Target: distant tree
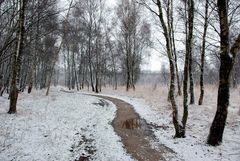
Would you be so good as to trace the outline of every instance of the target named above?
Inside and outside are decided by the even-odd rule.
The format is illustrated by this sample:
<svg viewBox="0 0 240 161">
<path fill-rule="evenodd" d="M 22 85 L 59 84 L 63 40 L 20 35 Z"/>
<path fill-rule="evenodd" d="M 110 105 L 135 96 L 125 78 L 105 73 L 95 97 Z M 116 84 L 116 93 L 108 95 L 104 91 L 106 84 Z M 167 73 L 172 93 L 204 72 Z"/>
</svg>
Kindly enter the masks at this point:
<svg viewBox="0 0 240 161">
<path fill-rule="evenodd" d="M 201 105 L 203 104 L 204 92 L 204 74 L 205 60 L 206 44 L 206 40 L 208 24 L 208 19 L 209 15 L 208 11 L 209 5 L 209 0 L 206 0 L 205 2 L 205 6 L 204 23 L 204 28 L 202 40 L 201 53 L 201 59 L 200 72 L 201 70 L 200 75 L 200 95 L 199 99 L 198 104 Z"/>
<path fill-rule="evenodd" d="M 137 80 L 138 80 L 140 72 L 140 65 L 142 61 L 142 53 L 146 47 L 150 46 L 150 41 L 151 33 L 150 26 L 147 22 L 142 20 L 140 9 L 141 11 L 141 6 L 134 1 L 132 0 L 121 0 L 117 8 L 117 15 L 119 18 L 120 34 L 118 35 L 119 37 L 119 46 L 122 53 L 122 70 L 123 74 L 126 84 L 126 89 L 127 91 L 131 88 L 135 89 L 135 85 Z"/>
</svg>

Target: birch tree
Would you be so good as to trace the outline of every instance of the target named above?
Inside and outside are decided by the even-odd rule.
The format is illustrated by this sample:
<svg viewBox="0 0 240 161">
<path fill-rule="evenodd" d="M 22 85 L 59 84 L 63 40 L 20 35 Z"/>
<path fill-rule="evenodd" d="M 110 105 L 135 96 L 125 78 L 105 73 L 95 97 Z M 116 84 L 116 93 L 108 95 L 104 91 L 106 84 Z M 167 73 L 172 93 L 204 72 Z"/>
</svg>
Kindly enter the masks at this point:
<svg viewBox="0 0 240 161">
<path fill-rule="evenodd" d="M 25 9 L 27 2 L 27 0 L 20 0 L 18 6 L 19 4 L 19 12 L 17 29 L 16 38 L 16 44 L 14 53 L 13 57 L 11 77 L 11 81 L 10 98 L 10 107 L 8 112 L 9 114 L 16 113 L 17 111 L 17 107 L 16 109 L 17 103 L 19 86 L 19 82 L 21 62 L 23 51 L 23 44 L 25 32 L 24 24 L 25 20 Z"/>
<path fill-rule="evenodd" d="M 218 89 L 217 110 L 211 126 L 207 141 L 207 143 L 214 146 L 218 145 L 222 142 L 223 134 L 226 122 L 228 110 L 229 102 L 229 98 L 230 74 L 232 70 L 232 68 L 234 64 L 234 59 L 239 52 L 240 50 L 240 34 L 238 34 L 237 38 L 233 44 L 230 50 L 229 32 L 228 8 L 227 10 L 228 3 L 228 0 L 218 0 L 217 3 L 219 20 L 220 28 L 220 61 L 221 63 L 219 71 L 219 84 Z"/>
</svg>

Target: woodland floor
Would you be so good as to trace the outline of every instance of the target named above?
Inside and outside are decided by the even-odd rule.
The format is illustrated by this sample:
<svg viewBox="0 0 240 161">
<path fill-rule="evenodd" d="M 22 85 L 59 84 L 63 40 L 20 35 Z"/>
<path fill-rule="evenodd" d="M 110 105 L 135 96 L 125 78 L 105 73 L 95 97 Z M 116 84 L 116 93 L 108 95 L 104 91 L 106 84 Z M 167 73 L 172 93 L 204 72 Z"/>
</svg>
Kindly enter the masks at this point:
<svg viewBox="0 0 240 161">
<path fill-rule="evenodd" d="M 193 105 L 189 105 L 189 117 L 187 125 L 187 137 L 183 139 L 173 139 L 174 131 L 171 116 L 171 109 L 167 99 L 167 87 L 161 86 L 137 86 L 136 91 L 126 92 L 124 87 L 118 89 L 117 91 L 110 88 L 104 88 L 101 94 L 94 95 L 86 89 L 82 91 L 69 91 L 61 87 L 52 87 L 48 97 L 45 96 L 45 91 L 35 91 L 30 95 L 24 92 L 20 94 L 18 104 L 18 113 L 14 115 L 7 114 L 9 103 L 6 95 L 0 98 L 0 161 L 46 161 L 50 160 L 57 161 L 78 160 L 80 156 L 89 156 L 90 160 L 97 161 L 134 161 L 132 160 L 147 161 L 167 160 L 174 161 L 180 160 L 191 161 L 236 161 L 240 160 L 240 123 L 239 106 L 240 102 L 239 95 L 239 89 L 231 90 L 231 97 L 227 122 L 222 145 L 215 147 L 207 146 L 206 139 L 216 108 L 216 104 L 217 88 L 212 86 L 206 88 L 206 94 L 203 106 Z M 179 113 L 181 114 L 181 107 L 182 97 L 177 97 L 179 108 Z M 198 90 L 195 91 L 197 98 Z"/>
</svg>

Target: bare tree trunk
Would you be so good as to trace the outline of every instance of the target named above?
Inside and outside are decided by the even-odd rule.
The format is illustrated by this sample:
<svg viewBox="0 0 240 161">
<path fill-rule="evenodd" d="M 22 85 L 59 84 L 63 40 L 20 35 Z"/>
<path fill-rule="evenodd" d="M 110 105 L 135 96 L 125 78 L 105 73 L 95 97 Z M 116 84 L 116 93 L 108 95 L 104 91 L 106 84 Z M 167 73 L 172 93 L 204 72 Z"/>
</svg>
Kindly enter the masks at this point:
<svg viewBox="0 0 240 161">
<path fill-rule="evenodd" d="M 71 67 L 72 65 L 71 76 L 71 88 L 74 89 L 75 89 L 75 85 L 76 81 L 75 82 L 76 78 L 75 71 L 75 66 L 74 68 L 75 63 L 74 60 L 75 62 L 74 58 L 75 60 L 74 56 L 75 58 L 74 53 L 73 51 L 72 53 L 72 62 Z"/>
<path fill-rule="evenodd" d="M 73 52 L 73 68 L 74 78 L 74 82 L 75 82 L 77 87 L 77 91 L 79 91 L 79 80 L 78 82 L 79 79 L 78 78 L 76 66 L 75 60 L 75 56 Z"/>
<path fill-rule="evenodd" d="M 99 78 L 98 78 L 100 70 L 99 72 L 99 54 L 97 51 L 96 56 L 96 66 L 95 71 L 96 69 L 95 74 L 95 92 L 98 93 L 99 93 Z"/>
<path fill-rule="evenodd" d="M 204 72 L 205 56 L 205 51 L 206 41 L 206 37 L 208 25 L 208 8 L 209 4 L 208 0 L 206 0 L 205 8 L 204 27 L 203 38 L 202 43 L 201 60 L 201 64 L 200 71 L 201 69 L 200 78 L 200 97 L 198 103 L 200 105 L 204 104 L 203 103 L 204 93 Z"/>
<path fill-rule="evenodd" d="M 194 92 L 194 85 L 192 69 L 192 60 L 193 54 L 192 45 L 193 33 L 193 29 L 194 13 L 194 1 L 192 0 L 188 0 L 188 21 L 187 19 L 188 23 L 188 41 L 187 45 L 186 52 L 188 52 L 189 58 L 189 82 L 190 98 L 190 104 L 194 104 L 195 103 Z M 186 119 L 182 119 L 184 120 Z M 186 121 L 182 121 L 184 122 Z"/>
<path fill-rule="evenodd" d="M 82 75 L 82 79 L 81 88 L 84 89 L 85 77 L 86 74 L 87 76 L 87 68 L 85 62 L 83 62 L 83 67 L 82 71 L 83 71 Z"/>
<path fill-rule="evenodd" d="M 22 53 L 23 51 L 23 44 L 25 30 L 24 32 L 25 11 L 25 7 L 27 2 L 26 0 L 22 0 L 19 2 L 20 8 L 18 24 L 18 28 L 16 44 L 16 49 L 14 53 L 12 68 L 11 88 L 10 91 L 10 107 L 8 112 L 9 114 L 16 113 L 16 108 L 18 96 L 18 87 L 20 70 Z"/>
<path fill-rule="evenodd" d="M 164 36 L 166 41 L 166 45 L 167 51 L 170 67 L 170 82 L 169 97 L 172 107 L 173 112 L 172 115 L 173 122 L 175 130 L 175 137 L 178 138 L 184 137 L 183 133 L 182 132 L 182 128 L 180 124 L 179 125 L 178 114 L 178 108 L 175 99 L 175 70 L 174 57 L 172 51 L 169 35 L 170 35 L 165 22 L 163 18 L 162 8 L 161 1 L 159 0 L 157 0 L 156 6 L 157 4 L 159 14 L 158 15 L 162 27 L 164 32 Z"/>
<path fill-rule="evenodd" d="M 71 88 L 71 75 L 70 62 L 70 50 L 68 46 L 67 49 L 67 73 L 68 71 L 67 80 L 67 84 L 69 91 Z"/>
<path fill-rule="evenodd" d="M 130 47 L 129 42 L 129 37 L 128 39 L 129 35 L 126 34 L 125 40 L 126 38 L 125 42 L 126 40 L 126 63 L 127 75 L 126 90 L 128 91 L 130 87 L 131 82 L 130 78 L 131 80 L 130 67 L 130 56 L 129 45 Z"/>
<path fill-rule="evenodd" d="M 194 88 L 194 83 L 192 69 L 192 48 L 189 56 L 190 60 L 189 61 L 189 83 L 190 81 L 189 85 L 191 86 L 189 86 L 190 96 L 190 104 L 194 104 L 195 103 Z"/>
<path fill-rule="evenodd" d="M 229 100 L 230 75 L 234 62 L 235 55 L 239 52 L 240 48 L 240 34 L 239 34 L 237 39 L 231 49 L 231 53 L 230 55 L 229 48 L 229 32 L 228 19 L 227 0 L 218 0 L 217 2 L 219 19 L 220 21 L 220 40 L 221 48 L 220 57 L 221 65 L 220 64 L 219 78 L 218 96 L 217 105 L 217 110 L 214 119 L 212 123 L 207 141 L 207 143 L 214 146 L 219 145 L 222 141 L 223 134 L 226 122 L 228 110 Z"/>
<path fill-rule="evenodd" d="M 91 40 L 89 37 L 89 41 L 88 44 L 89 42 L 88 46 L 89 44 L 88 51 L 88 59 L 89 67 L 90 77 L 90 81 L 93 93 L 95 91 L 93 83 L 93 75 L 92 70 L 91 55 Z"/>
<path fill-rule="evenodd" d="M 187 19 L 186 38 L 186 50 L 185 59 L 184 72 L 183 89 L 183 108 L 184 108 L 182 120 L 183 130 L 182 128 L 183 136 L 184 138 L 185 136 L 185 129 L 188 116 L 188 79 L 190 74 L 189 69 L 191 68 L 189 68 L 191 61 L 189 60 L 191 60 L 192 44 L 193 29 L 194 11 L 194 4 L 193 0 L 188 0 L 185 5 L 186 6 L 185 8 L 187 11 Z"/>
</svg>

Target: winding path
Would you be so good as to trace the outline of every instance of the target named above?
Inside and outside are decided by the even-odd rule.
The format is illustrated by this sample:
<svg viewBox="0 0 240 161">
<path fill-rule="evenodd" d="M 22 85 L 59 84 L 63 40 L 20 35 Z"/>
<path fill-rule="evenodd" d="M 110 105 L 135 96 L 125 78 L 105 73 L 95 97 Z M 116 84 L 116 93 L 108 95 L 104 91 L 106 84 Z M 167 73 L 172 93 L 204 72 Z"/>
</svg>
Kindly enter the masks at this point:
<svg viewBox="0 0 240 161">
<path fill-rule="evenodd" d="M 105 96 L 95 95 L 90 95 L 100 98 L 108 100 L 115 104 L 117 108 L 117 112 L 116 116 L 113 121 L 112 124 L 116 133 L 120 136 L 123 143 L 128 153 L 132 155 L 136 160 L 141 161 L 153 161 L 166 160 L 163 155 L 164 154 L 173 154 L 174 152 L 170 149 L 160 144 L 157 145 L 157 148 L 152 148 L 150 142 L 150 141 L 154 141 L 155 137 L 152 130 L 151 129 L 151 125 L 147 124 L 147 122 L 143 119 L 141 119 L 139 115 L 135 112 L 133 106 L 128 103 L 119 99 L 114 98 Z"/>
</svg>

